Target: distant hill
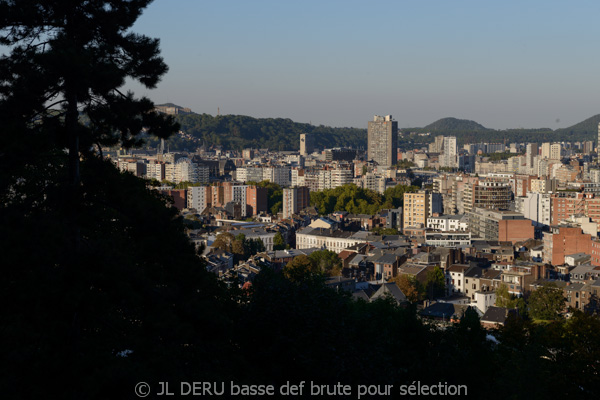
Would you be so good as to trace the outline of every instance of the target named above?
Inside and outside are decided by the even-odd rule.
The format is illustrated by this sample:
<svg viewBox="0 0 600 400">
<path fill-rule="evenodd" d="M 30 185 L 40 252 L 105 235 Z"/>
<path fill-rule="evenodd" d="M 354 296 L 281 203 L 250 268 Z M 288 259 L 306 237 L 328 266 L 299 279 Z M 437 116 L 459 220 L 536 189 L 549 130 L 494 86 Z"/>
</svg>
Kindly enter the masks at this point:
<svg viewBox="0 0 600 400">
<path fill-rule="evenodd" d="M 584 135 L 590 138 L 586 140 L 597 140 L 598 130 L 598 123 L 600 123 L 600 114 L 597 114 L 581 122 L 569 127 L 555 130 L 554 132 L 560 135 L 571 136 L 580 136 Z"/>
<path fill-rule="evenodd" d="M 194 149 L 200 145 L 220 145 L 227 149 L 264 148 L 280 151 L 299 150 L 299 137 L 302 132 L 314 135 L 315 146 L 319 148 L 345 147 L 366 148 L 367 144 L 367 129 L 353 128 L 334 128 L 321 125 L 317 126 L 305 123 L 297 123 L 290 119 L 278 118 L 256 118 L 239 115 L 224 115 L 214 116 L 207 114 L 198 114 L 193 113 L 176 113 L 175 120 L 180 123 L 182 132 L 192 137 L 185 139 L 178 135 L 168 140 L 167 144 L 173 150 Z M 148 139 L 148 144 L 152 146 L 156 143 L 156 139 Z M 164 103 L 165 108 L 178 106 Z"/>
<path fill-rule="evenodd" d="M 432 132 L 439 132 L 462 131 L 489 131 L 490 129 L 486 128 L 480 124 L 476 122 L 471 120 L 459 119 L 451 117 L 447 117 L 438 120 L 433 123 L 426 126 L 422 129 Z"/>
<path fill-rule="evenodd" d="M 221 115 L 197 114 L 187 108 L 171 103 L 156 105 L 156 107 L 174 115 L 185 135 L 176 135 L 167 141 L 167 145 L 173 150 L 192 150 L 201 145 L 220 145 L 227 149 L 264 148 L 281 151 L 299 150 L 299 134 L 304 133 L 314 134 L 316 148 L 349 147 L 367 149 L 367 130 L 359 128 L 318 126 L 295 122 L 287 118 L 257 118 L 239 115 Z M 409 149 L 432 142 L 436 135 L 455 135 L 459 144 L 486 142 L 494 143 L 503 142 L 535 142 L 580 141 L 597 140 L 600 113 L 573 126 L 554 131 L 549 128 L 494 130 L 485 127 L 475 121 L 450 117 L 440 119 L 422 128 L 412 128 L 400 129 L 403 133 L 399 138 L 399 147 Z M 148 138 L 148 144 L 153 146 L 157 143 L 156 139 Z M 424 136 L 428 132 L 433 134 Z"/>
</svg>

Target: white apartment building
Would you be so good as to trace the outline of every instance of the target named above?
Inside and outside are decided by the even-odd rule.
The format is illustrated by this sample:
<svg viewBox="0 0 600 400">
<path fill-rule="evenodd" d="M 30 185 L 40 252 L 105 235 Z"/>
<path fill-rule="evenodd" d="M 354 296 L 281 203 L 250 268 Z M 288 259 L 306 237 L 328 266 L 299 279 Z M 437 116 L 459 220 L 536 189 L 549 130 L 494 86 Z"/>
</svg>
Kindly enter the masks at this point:
<svg viewBox="0 0 600 400">
<path fill-rule="evenodd" d="M 353 182 L 353 171 L 349 169 L 344 169 L 338 168 L 331 171 L 331 188 L 336 188 Z"/>
<path fill-rule="evenodd" d="M 236 180 L 240 182 L 259 182 L 263 180 L 263 168 L 259 167 L 245 166 L 247 167 L 241 167 L 236 169 Z"/>
<path fill-rule="evenodd" d="M 147 179 L 155 179 L 159 181 L 159 182 L 165 179 L 165 163 L 157 162 L 151 162 L 147 164 L 147 166 L 146 175 Z"/>
<path fill-rule="evenodd" d="M 371 173 L 366 173 L 368 174 L 358 177 L 354 178 L 353 182 L 357 186 L 361 188 L 372 190 L 378 192 L 383 195 L 386 189 L 386 178 L 382 176 Z"/>
<path fill-rule="evenodd" d="M 559 143 L 555 143 L 550 146 L 550 159 L 559 160 L 561 159 L 562 153 L 562 145 Z"/>
<path fill-rule="evenodd" d="M 202 213 L 207 206 L 209 205 L 211 200 L 210 195 L 210 187 L 204 186 L 189 186 L 187 193 L 187 200 L 188 208 L 196 209 L 198 213 Z"/>
<path fill-rule="evenodd" d="M 262 179 L 275 183 L 283 187 L 288 187 L 291 183 L 291 169 L 288 167 L 268 167 L 263 169 L 263 174 Z"/>
<path fill-rule="evenodd" d="M 338 253 L 351 246 L 361 243 L 366 243 L 365 239 L 355 235 L 351 232 L 345 231 L 337 231 L 331 232 L 329 229 L 305 227 L 296 233 L 296 249 L 320 248 L 324 248 Z"/>
<path fill-rule="evenodd" d="M 466 231 L 469 229 L 469 225 L 467 219 L 464 215 L 445 215 L 437 217 L 428 217 L 427 222 L 427 228 L 433 229 L 445 232 L 452 231 Z"/>
<path fill-rule="evenodd" d="M 246 196 L 248 185 L 236 185 L 232 187 L 232 201 L 241 204 L 241 216 L 246 218 L 247 214 L 247 206 L 246 208 L 247 201 Z"/>
<path fill-rule="evenodd" d="M 549 193 L 542 193 L 528 192 L 526 197 L 516 197 L 515 202 L 516 212 L 523 214 L 525 218 L 532 220 L 536 226 L 550 226 L 552 213 L 551 204 L 551 198 Z"/>
<path fill-rule="evenodd" d="M 456 168 L 456 160 L 458 152 L 457 149 L 457 141 L 455 136 L 448 136 L 444 138 L 443 151 L 443 155 L 440 161 L 440 166 L 444 167 Z"/>
<path fill-rule="evenodd" d="M 166 164 L 165 169 L 165 179 L 172 182 L 176 183 L 185 182 L 190 182 L 195 183 L 200 182 L 198 172 L 198 168 L 197 164 L 192 162 L 189 158 L 185 157 L 181 157 L 174 163 Z"/>
<path fill-rule="evenodd" d="M 291 170 L 291 181 L 290 185 L 291 187 L 295 187 L 306 186 L 305 177 L 304 172 L 305 174 L 305 169 L 295 168 Z"/>
</svg>

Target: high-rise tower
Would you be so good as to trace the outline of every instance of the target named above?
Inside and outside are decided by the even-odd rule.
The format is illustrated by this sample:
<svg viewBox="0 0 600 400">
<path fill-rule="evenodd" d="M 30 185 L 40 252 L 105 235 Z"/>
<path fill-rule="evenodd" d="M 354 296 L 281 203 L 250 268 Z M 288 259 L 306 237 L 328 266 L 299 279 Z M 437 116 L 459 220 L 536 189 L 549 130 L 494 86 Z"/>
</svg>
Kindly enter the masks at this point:
<svg viewBox="0 0 600 400">
<path fill-rule="evenodd" d="M 383 166 L 391 166 L 397 163 L 398 134 L 397 121 L 393 121 L 391 115 L 381 116 L 375 115 L 373 121 L 368 121 L 368 159 L 374 161 Z"/>
<path fill-rule="evenodd" d="M 313 135 L 302 133 L 304 134 L 300 134 L 300 155 L 305 156 L 305 157 L 309 154 L 311 154 L 314 150 L 314 137 Z"/>
</svg>

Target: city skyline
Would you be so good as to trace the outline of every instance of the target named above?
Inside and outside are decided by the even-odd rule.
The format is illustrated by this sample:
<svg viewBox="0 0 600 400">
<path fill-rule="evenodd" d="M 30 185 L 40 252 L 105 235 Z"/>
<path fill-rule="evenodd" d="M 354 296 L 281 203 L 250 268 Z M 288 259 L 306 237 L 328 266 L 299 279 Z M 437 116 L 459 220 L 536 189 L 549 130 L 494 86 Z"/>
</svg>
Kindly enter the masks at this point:
<svg viewBox="0 0 600 400">
<path fill-rule="evenodd" d="M 198 113 L 247 115 L 259 118 L 280 117 L 317 125 L 365 127 L 369 116 L 376 114 L 395 115 L 399 128 L 424 126 L 446 116 L 473 120 L 489 128 L 564 128 L 597 114 L 600 94 L 593 80 L 600 58 L 594 50 L 594 39 L 600 35 L 600 28 L 594 20 L 600 5 L 593 2 L 579 2 L 577 9 L 562 2 L 508 2 L 494 4 L 466 1 L 458 3 L 430 2 L 423 4 L 412 2 L 305 2 L 297 4 L 264 1 L 248 3 L 236 1 L 204 2 L 156 0 L 146 10 L 132 30 L 161 39 L 161 51 L 170 70 L 155 90 L 149 91 L 132 84 L 126 86 L 139 95 L 147 95 L 157 103 L 171 102 L 188 107 Z"/>
</svg>

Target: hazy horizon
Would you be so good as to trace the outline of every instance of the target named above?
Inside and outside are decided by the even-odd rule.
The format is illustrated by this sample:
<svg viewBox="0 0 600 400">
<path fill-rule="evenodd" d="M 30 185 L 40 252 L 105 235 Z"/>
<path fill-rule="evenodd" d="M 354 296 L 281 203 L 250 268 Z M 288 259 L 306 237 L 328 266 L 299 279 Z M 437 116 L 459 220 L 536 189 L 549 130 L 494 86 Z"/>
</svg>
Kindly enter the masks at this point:
<svg viewBox="0 0 600 400">
<path fill-rule="evenodd" d="M 189 108 L 198 113 L 247 115 L 258 118 L 285 118 L 316 125 L 365 128 L 374 115 L 393 115 L 400 128 L 422 127 L 445 117 L 473 120 L 488 128 L 565 128 L 599 113 L 600 93 L 593 78 L 599 69 L 600 55 L 595 49 L 595 39 L 600 37 L 600 26 L 595 20 L 600 4 L 589 1 L 570 3 L 547 1 L 485 3 L 476 1 L 446 2 L 376 1 L 372 2 L 340 1 L 291 3 L 274 1 L 241 2 L 237 1 L 202 2 L 189 0 L 156 0 L 145 11 L 132 30 L 160 39 L 162 54 L 170 69 L 156 89 L 149 91 L 137 85 L 126 85 L 138 95 L 146 95 L 158 104 L 170 102 Z"/>
</svg>

